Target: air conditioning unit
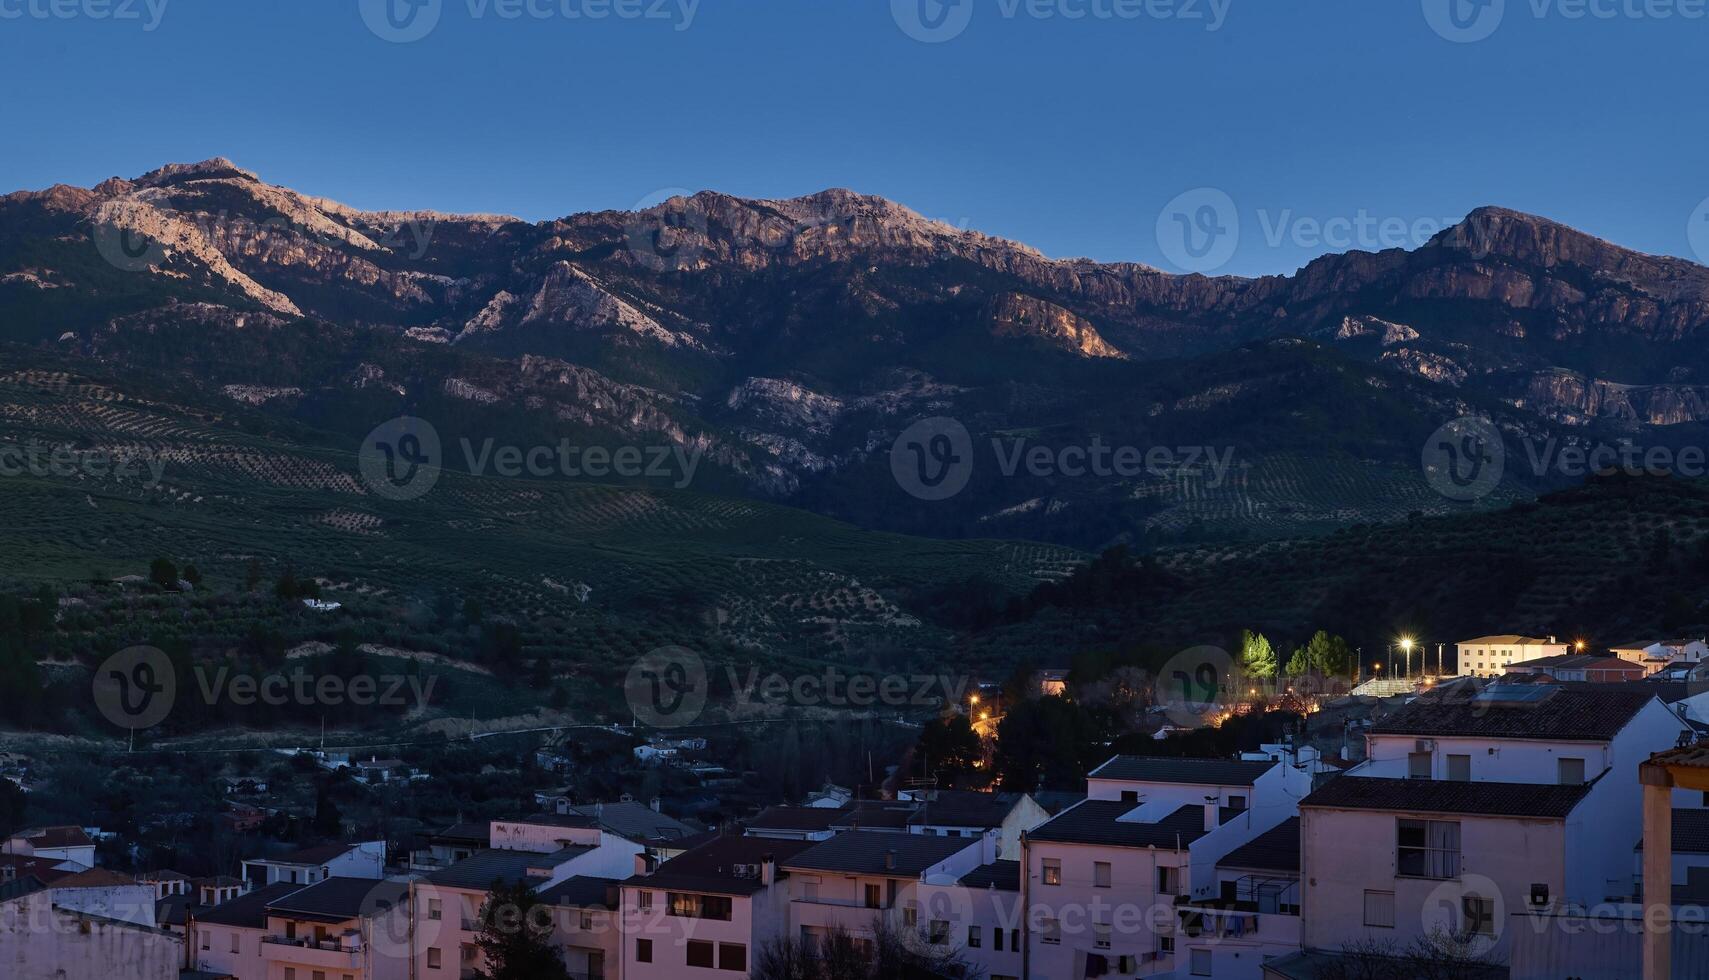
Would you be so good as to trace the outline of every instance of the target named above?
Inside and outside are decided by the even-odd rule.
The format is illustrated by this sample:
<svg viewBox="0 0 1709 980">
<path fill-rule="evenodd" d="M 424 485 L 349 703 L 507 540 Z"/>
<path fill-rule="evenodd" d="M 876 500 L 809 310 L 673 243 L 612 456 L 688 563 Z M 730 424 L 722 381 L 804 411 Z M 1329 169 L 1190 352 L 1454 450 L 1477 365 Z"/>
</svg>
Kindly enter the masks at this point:
<svg viewBox="0 0 1709 980">
<path fill-rule="evenodd" d="M 1529 902 L 1532 907 L 1539 909 L 1547 907 L 1550 901 L 1550 892 L 1548 883 L 1533 883 L 1530 890 Z"/>
<path fill-rule="evenodd" d="M 1433 739 L 1417 739 L 1415 743 L 1415 752 L 1433 752 L 1436 748 L 1436 741 Z"/>
</svg>

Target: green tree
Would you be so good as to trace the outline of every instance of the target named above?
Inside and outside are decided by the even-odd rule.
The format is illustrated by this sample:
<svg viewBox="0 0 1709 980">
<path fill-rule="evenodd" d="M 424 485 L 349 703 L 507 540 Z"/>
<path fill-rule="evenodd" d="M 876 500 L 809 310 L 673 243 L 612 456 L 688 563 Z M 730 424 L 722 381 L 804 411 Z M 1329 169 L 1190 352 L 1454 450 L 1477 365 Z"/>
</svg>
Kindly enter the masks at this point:
<svg viewBox="0 0 1709 980">
<path fill-rule="evenodd" d="M 1354 653 L 1343 638 L 1319 629 L 1312 637 L 1305 647 L 1306 660 L 1309 668 L 1329 677 L 1345 676 L 1351 674 L 1353 667 Z"/>
<path fill-rule="evenodd" d="M 202 574 L 194 564 L 186 564 L 183 568 L 181 574 L 182 579 L 194 587 L 199 587 L 203 579 Z"/>
<path fill-rule="evenodd" d="M 174 563 L 165 557 L 158 557 L 150 564 L 150 581 L 164 590 L 176 589 L 179 579 L 179 573 Z"/>
<path fill-rule="evenodd" d="M 1306 648 L 1302 646 L 1295 649 L 1288 661 L 1285 669 L 1288 676 L 1297 677 L 1310 673 L 1312 669 L 1311 661 Z"/>
<path fill-rule="evenodd" d="M 925 724 L 915 750 L 915 766 L 920 775 L 938 780 L 939 785 L 951 788 L 957 787 L 970 777 L 983 756 L 983 747 L 979 736 L 973 731 L 970 718 L 958 712 Z"/>
<path fill-rule="evenodd" d="M 548 907 L 542 906 L 532 886 L 523 880 L 513 884 L 495 883 L 480 911 L 480 929 L 475 942 L 484 954 L 486 968 L 473 974 L 478 980 L 569 980 L 570 976 L 560 954 L 551 942 L 553 919 Z"/>
<path fill-rule="evenodd" d="M 1247 675 L 1265 679 L 1274 678 L 1279 667 L 1278 657 L 1270 642 L 1263 634 L 1249 630 L 1243 630 L 1241 634 L 1241 660 L 1242 666 Z"/>
</svg>

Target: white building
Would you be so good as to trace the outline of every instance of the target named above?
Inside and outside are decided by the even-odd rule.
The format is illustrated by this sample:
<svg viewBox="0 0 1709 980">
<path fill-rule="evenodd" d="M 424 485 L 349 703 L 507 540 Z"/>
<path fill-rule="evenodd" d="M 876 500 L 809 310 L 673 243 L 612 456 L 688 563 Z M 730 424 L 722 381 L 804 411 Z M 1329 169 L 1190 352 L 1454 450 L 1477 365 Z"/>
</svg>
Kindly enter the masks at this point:
<svg viewBox="0 0 1709 980">
<path fill-rule="evenodd" d="M 1686 727 L 1643 683 L 1622 685 L 1493 685 L 1481 691 L 1467 688 L 1421 696 L 1368 731 L 1368 759 L 1300 803 L 1304 882 L 1302 941 L 1307 950 L 1337 950 L 1349 942 L 1377 939 L 1403 946 L 1437 928 L 1470 927 L 1484 934 L 1493 955 L 1505 955 L 1507 915 L 1621 899 L 1633 892 L 1631 849 L 1641 837 L 1641 800 L 1630 790 L 1629 775 L 1653 753 L 1673 747 Z"/>
<path fill-rule="evenodd" d="M 311 846 L 278 858 L 249 859 L 242 862 L 242 878 L 257 887 L 282 882 L 301 884 L 313 884 L 333 877 L 378 879 L 384 876 L 386 846 L 384 840 Z"/>
<path fill-rule="evenodd" d="M 1508 634 L 1482 637 L 1457 643 L 1457 673 L 1466 676 L 1499 677 L 1506 673 L 1509 666 L 1514 663 L 1567 654 L 1570 644 L 1557 641 L 1557 637 L 1537 638 Z"/>
<path fill-rule="evenodd" d="M 698 969 L 745 976 L 765 944 L 789 934 L 790 875 L 779 868 L 817 845 L 805 840 L 782 840 L 723 834 L 658 866 L 652 873 L 635 875 L 621 883 L 620 914 L 626 930 L 622 952 L 622 976 L 629 980 L 674 980 L 695 975 Z"/>
<path fill-rule="evenodd" d="M 0 853 L 70 862 L 74 862 L 82 868 L 90 868 L 96 866 L 95 843 L 80 826 L 49 826 L 22 830 L 13 834 L 0 845 Z"/>
<path fill-rule="evenodd" d="M 978 867 L 954 880 L 924 881 L 918 887 L 919 922 L 925 926 L 927 938 L 932 938 L 933 922 L 947 926 L 941 932 L 944 944 L 959 947 L 961 957 L 989 980 L 1020 977 L 1026 972 L 1023 966 L 1024 946 L 1022 931 L 1026 928 L 1021 904 L 1019 860 L 998 860 Z"/>
<path fill-rule="evenodd" d="M 1680 638 L 1657 640 L 1639 640 L 1613 646 L 1609 649 L 1616 657 L 1643 666 L 1650 675 L 1669 666 L 1699 664 L 1709 658 L 1709 644 L 1702 638 Z"/>
<path fill-rule="evenodd" d="M 60 897 L 28 879 L 0 885 L 0 959 L 5 977 L 23 980 L 51 980 L 57 978 L 123 978 L 127 980 L 178 980 L 185 956 L 183 940 L 167 931 L 104 916 L 70 910 L 60 905 Z"/>
<path fill-rule="evenodd" d="M 950 884 L 995 859 L 995 835 L 972 839 L 853 830 L 816 844 L 779 863 L 788 876 L 790 896 L 788 934 L 813 944 L 838 928 L 860 941 L 872 936 L 880 920 L 896 930 L 927 930 L 947 943 L 956 932 L 955 923 L 939 911 L 941 901 L 930 907 L 923 904 L 942 885 Z"/>
<path fill-rule="evenodd" d="M 408 942 L 411 933 L 405 881 L 333 877 L 307 885 L 277 881 L 195 916 L 188 927 L 192 956 L 198 970 L 245 980 L 315 980 L 405 980 L 409 975 Z"/>
</svg>

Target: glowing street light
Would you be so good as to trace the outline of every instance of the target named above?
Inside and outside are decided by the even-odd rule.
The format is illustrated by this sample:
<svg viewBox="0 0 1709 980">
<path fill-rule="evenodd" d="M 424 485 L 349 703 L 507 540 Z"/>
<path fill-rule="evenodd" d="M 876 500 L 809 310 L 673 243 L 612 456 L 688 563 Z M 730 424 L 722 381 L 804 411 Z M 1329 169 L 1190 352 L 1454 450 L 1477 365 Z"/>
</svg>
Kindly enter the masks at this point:
<svg viewBox="0 0 1709 980">
<path fill-rule="evenodd" d="M 1412 638 L 1404 636 L 1399 640 L 1405 656 L 1405 676 L 1410 678 L 1410 653 L 1414 642 Z"/>
</svg>

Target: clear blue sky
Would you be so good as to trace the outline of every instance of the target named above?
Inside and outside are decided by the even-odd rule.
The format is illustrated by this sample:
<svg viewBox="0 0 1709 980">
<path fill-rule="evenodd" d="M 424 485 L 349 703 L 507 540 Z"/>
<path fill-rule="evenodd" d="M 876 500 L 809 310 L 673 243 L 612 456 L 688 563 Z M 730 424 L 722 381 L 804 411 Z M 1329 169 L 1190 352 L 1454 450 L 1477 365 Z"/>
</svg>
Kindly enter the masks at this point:
<svg viewBox="0 0 1709 980">
<path fill-rule="evenodd" d="M 1091 0 L 961 0 L 961 9 L 914 0 L 702 0 L 685 19 L 686 0 L 528 0 L 544 18 L 499 16 L 514 0 L 441 0 L 438 23 L 420 40 L 394 44 L 367 27 L 360 0 L 0 0 L 1 190 L 137 175 L 162 163 L 224 155 L 276 182 L 366 207 L 508 212 L 535 220 L 588 209 L 627 208 L 670 187 L 780 198 L 837 185 L 891 197 L 928 215 L 1029 243 L 1049 254 L 1175 266 L 1159 243 L 1157 220 L 1167 202 L 1191 188 L 1217 187 L 1235 203 L 1243 234 L 1221 272 L 1285 272 L 1344 241 L 1318 242 L 1309 222 L 1360 216 L 1429 225 L 1489 202 L 1543 214 L 1645 251 L 1692 256 L 1686 225 L 1709 191 L 1709 134 L 1703 100 L 1709 21 L 1680 17 L 1569 18 L 1554 0 L 1510 0 L 1489 38 L 1458 44 L 1433 31 L 1425 10 L 1450 0 L 1216 0 L 1227 20 L 1209 31 L 1212 0 Z M 942 13 L 950 39 L 928 44 L 909 36 Z M 565 17 L 630 5 L 663 18 Z M 138 20 L 94 19 L 109 4 L 135 9 Z M 1199 19 L 1155 15 L 1188 3 Z M 1620 12 L 1634 0 L 1591 0 Z"/>
</svg>

